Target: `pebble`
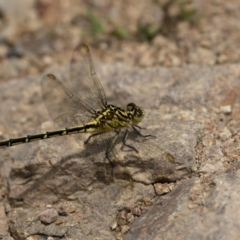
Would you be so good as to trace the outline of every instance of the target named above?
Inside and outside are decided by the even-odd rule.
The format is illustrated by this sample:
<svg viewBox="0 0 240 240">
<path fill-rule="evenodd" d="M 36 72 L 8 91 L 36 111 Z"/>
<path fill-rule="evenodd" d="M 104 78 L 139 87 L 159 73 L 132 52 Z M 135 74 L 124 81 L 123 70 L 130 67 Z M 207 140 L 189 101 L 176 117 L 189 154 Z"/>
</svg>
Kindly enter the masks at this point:
<svg viewBox="0 0 240 240">
<path fill-rule="evenodd" d="M 112 231 L 116 229 L 117 227 L 117 221 L 115 220 L 110 224 L 110 228 Z"/>
<path fill-rule="evenodd" d="M 171 190 L 168 183 L 162 183 L 164 184 L 159 183 L 155 183 L 157 184 L 154 184 L 155 190 L 157 194 L 158 195 L 162 195 L 167 193 L 171 191 Z"/>
<path fill-rule="evenodd" d="M 125 225 L 121 227 L 121 233 L 124 234 L 125 234 L 129 231 L 130 227 L 126 225 Z"/>
<path fill-rule="evenodd" d="M 58 212 L 54 209 L 49 209 L 42 211 L 39 216 L 40 221 L 45 224 L 49 224 L 57 220 L 58 216 Z"/>
<path fill-rule="evenodd" d="M 209 135 L 205 135 L 202 140 L 203 145 L 206 146 L 211 146 L 216 143 L 215 142 L 214 135 L 212 134 L 207 134 Z"/>
<path fill-rule="evenodd" d="M 232 136 L 232 133 L 226 128 L 224 128 L 223 131 L 222 130 L 219 134 L 219 136 L 222 141 L 226 141 L 228 139 Z"/>
<path fill-rule="evenodd" d="M 119 212 L 117 216 L 117 224 L 118 226 L 122 226 L 127 224 L 127 216 L 129 212 L 130 211 L 128 211 L 125 209 L 120 211 Z"/>
<path fill-rule="evenodd" d="M 132 214 L 136 216 L 140 216 L 142 212 L 140 208 L 140 206 L 139 208 L 138 206 L 134 208 L 132 212 Z"/>
<path fill-rule="evenodd" d="M 221 106 L 220 111 L 222 113 L 226 114 L 230 114 L 232 111 L 232 109 L 230 105 L 224 105 L 226 106 Z"/>
</svg>

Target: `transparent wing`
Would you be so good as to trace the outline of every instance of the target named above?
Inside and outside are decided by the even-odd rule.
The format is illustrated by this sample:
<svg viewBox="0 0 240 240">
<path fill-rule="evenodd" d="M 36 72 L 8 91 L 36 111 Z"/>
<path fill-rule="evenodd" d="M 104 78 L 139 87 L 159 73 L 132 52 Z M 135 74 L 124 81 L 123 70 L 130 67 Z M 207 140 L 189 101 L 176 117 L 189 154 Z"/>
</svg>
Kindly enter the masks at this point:
<svg viewBox="0 0 240 240">
<path fill-rule="evenodd" d="M 72 93 L 65 85 L 52 74 L 47 74 L 49 75 L 44 76 L 41 83 L 42 91 L 42 97 L 50 116 L 56 124 L 57 123 L 60 127 L 71 127 L 83 124 L 93 119 L 93 115 L 95 112 L 91 105 L 84 101 L 80 98 Z"/>
<path fill-rule="evenodd" d="M 91 105 L 95 110 L 100 110 L 107 105 L 106 97 L 104 91 L 100 82 L 96 74 L 91 56 L 89 47 L 84 44 L 79 44 L 76 48 L 73 54 L 70 66 L 70 79 L 69 81 L 70 85 L 70 89 L 72 93 L 80 98 L 84 101 Z"/>
</svg>

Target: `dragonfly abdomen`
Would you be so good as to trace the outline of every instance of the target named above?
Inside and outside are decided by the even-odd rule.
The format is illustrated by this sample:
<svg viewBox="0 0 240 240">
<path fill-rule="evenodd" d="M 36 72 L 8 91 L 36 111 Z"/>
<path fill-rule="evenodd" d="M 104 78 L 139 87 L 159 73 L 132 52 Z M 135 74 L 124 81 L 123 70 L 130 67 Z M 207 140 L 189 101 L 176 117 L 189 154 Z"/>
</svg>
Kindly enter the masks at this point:
<svg viewBox="0 0 240 240">
<path fill-rule="evenodd" d="M 5 140 L 0 142 L 0 148 L 8 147 L 30 142 L 37 141 L 50 138 L 55 137 L 66 135 L 81 133 L 89 133 L 98 132 L 99 130 L 98 125 L 95 123 L 90 123 L 88 124 L 76 127 L 62 129 L 60 130 L 52 131 L 39 134 L 31 135 L 30 135 L 23 137 Z"/>
</svg>

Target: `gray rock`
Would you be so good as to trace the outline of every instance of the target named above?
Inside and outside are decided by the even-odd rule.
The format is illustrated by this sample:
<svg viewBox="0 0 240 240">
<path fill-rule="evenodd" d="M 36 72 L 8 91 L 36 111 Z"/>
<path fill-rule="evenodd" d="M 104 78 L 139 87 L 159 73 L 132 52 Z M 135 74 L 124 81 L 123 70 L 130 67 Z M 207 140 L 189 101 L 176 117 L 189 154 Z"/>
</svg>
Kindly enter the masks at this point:
<svg viewBox="0 0 240 240">
<path fill-rule="evenodd" d="M 112 169 L 108 161 L 104 160 L 104 147 L 94 142 L 84 145 L 87 136 L 83 134 L 56 138 L 17 146 L 1 150 L 1 175 L 5 180 L 5 184 L 12 210 L 8 214 L 10 234 L 16 239 L 23 239 L 30 236 L 44 234 L 61 238 L 67 233 L 67 237 L 75 239 L 91 239 L 98 237 L 105 239 L 113 239 L 115 234 L 126 234 L 126 238 L 134 240 L 135 228 L 142 233 L 141 238 L 152 225 L 161 224 L 167 219 L 170 224 L 166 227 L 159 227 L 154 230 L 155 236 L 166 236 L 166 240 L 175 236 L 182 239 L 191 239 L 194 234 L 192 229 L 199 228 L 195 231 L 201 238 L 201 225 L 195 224 L 202 209 L 208 212 L 212 208 L 202 208 L 206 202 L 211 201 L 210 192 L 213 180 L 212 175 L 230 170 L 234 173 L 238 166 L 235 162 L 239 159 L 238 113 L 240 98 L 230 98 L 231 92 L 238 92 L 240 70 L 239 65 L 215 67 L 202 67 L 192 66 L 184 68 L 157 68 L 145 69 L 131 68 L 121 65 L 104 66 L 99 73 L 110 103 L 123 107 L 130 102 L 142 105 L 146 110 L 146 116 L 141 125 L 147 128 L 143 133 L 149 133 L 157 137 L 148 140 L 133 136 L 129 136 L 128 143 L 138 148 L 138 153 L 122 147 L 121 140 L 116 147 L 116 156 L 114 160 L 113 179 L 111 175 Z M 49 118 L 41 100 L 39 80 L 29 78 L 2 84 L 0 90 L 1 111 L 0 118 L 0 126 L 1 138 L 12 138 L 58 128 L 50 122 L 45 122 Z M 48 227 L 41 223 L 37 216 L 49 205 L 58 212 L 66 212 Z M 156 197 L 154 184 L 176 182 L 176 189 L 167 194 Z M 126 221 L 118 225 L 117 217 L 122 210 L 127 208 Z M 182 213 L 186 214 L 186 225 L 176 224 L 175 228 L 170 225 L 180 220 Z M 231 114 L 223 114 L 219 109 L 227 104 L 232 106 Z M 168 198 L 171 207 L 161 208 L 160 217 L 156 202 L 162 202 L 167 204 Z M 219 138 L 219 133 L 228 128 L 228 137 Z M 156 198 L 153 204 L 146 204 L 145 197 L 151 199 Z M 230 179 L 225 178 L 226 183 L 231 191 Z M 139 221 L 147 220 L 142 230 Z M 231 221 L 225 230 L 231 231 Z M 212 227 L 217 229 L 217 218 Z M 192 176 L 191 180 L 182 181 Z M 188 215 L 195 220 L 187 219 Z M 148 208 L 148 214 L 156 216 L 145 215 Z M 37 131 L 39 124 L 43 123 Z M 179 211 L 178 204 L 182 206 Z M 62 77 L 61 72 L 57 74 Z"/>
<path fill-rule="evenodd" d="M 39 218 L 41 222 L 45 224 L 49 224 L 57 220 L 58 214 L 58 212 L 54 209 L 47 209 L 40 213 Z"/>
<path fill-rule="evenodd" d="M 7 236 L 10 237 L 8 233 L 8 225 L 5 211 L 5 207 L 2 200 L 4 199 L 1 199 L 0 206 L 0 239 L 7 238 Z M 3 193 L 1 190 L 1 194 Z"/>
<path fill-rule="evenodd" d="M 239 239 L 240 235 L 239 230 L 240 225 L 239 218 L 240 197 L 239 190 L 240 179 L 239 174 L 227 173 L 222 173 L 222 174 L 214 176 L 210 179 L 208 187 L 206 187 L 206 182 L 200 182 L 196 179 L 187 180 L 174 189 L 172 192 L 162 197 L 156 197 L 154 203 L 147 213 L 143 214 L 132 226 L 124 239 L 128 240 L 137 239 L 161 239 L 204 239 Z"/>
</svg>

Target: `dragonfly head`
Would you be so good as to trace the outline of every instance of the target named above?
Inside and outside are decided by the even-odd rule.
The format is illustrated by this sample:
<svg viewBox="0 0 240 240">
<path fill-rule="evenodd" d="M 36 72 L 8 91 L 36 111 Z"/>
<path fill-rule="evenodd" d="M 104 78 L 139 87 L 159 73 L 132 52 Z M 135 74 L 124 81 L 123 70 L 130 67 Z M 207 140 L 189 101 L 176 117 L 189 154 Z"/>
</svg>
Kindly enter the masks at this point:
<svg viewBox="0 0 240 240">
<path fill-rule="evenodd" d="M 144 111 L 142 108 L 133 103 L 129 103 L 127 106 L 127 108 L 128 114 L 132 116 L 132 122 L 135 124 L 139 124 L 137 123 L 141 122 L 144 117 L 145 112 Z"/>
</svg>

